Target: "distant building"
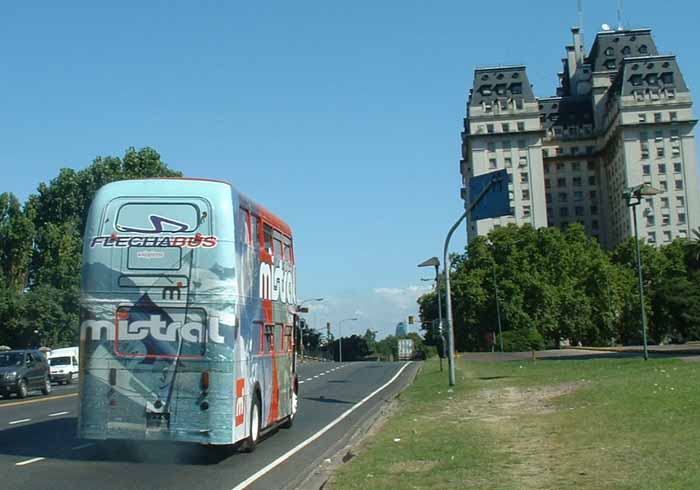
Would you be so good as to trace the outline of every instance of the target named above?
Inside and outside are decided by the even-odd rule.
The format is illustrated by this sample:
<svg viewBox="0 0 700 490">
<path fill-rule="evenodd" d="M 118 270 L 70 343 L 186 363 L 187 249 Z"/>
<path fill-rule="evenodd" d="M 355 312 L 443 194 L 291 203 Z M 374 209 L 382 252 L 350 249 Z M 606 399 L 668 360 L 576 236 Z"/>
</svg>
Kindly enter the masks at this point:
<svg viewBox="0 0 700 490">
<path fill-rule="evenodd" d="M 534 94 L 524 66 L 503 66 L 476 69 L 464 123 L 460 169 L 463 180 L 462 198 L 469 203 L 468 186 L 469 178 L 505 167 L 512 176 L 512 216 L 469 222 L 469 239 L 509 223 L 564 227 L 573 223 L 581 223 L 589 234 L 609 249 L 633 235 L 632 213 L 621 196 L 625 188 L 648 182 L 662 192 L 638 206 L 639 235 L 653 245 L 667 243 L 677 237 L 690 237 L 690 229 L 700 227 L 700 204 L 695 169 L 695 151 L 693 101 L 674 55 L 659 54 L 650 29 L 611 30 L 598 33 L 589 54 L 585 55 L 582 35 L 579 28 L 572 28 L 573 44 L 567 47 L 556 96 L 537 98 Z"/>
<path fill-rule="evenodd" d="M 404 337 L 406 336 L 408 332 L 407 325 L 403 322 L 399 322 L 396 327 L 395 334 L 396 337 Z"/>
</svg>

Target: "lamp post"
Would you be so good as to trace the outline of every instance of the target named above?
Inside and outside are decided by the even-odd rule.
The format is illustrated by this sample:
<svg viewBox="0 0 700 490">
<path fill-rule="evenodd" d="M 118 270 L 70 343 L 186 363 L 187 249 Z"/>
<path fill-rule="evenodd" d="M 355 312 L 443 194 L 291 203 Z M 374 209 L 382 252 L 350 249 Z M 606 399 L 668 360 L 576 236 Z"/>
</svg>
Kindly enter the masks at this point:
<svg viewBox="0 0 700 490">
<path fill-rule="evenodd" d="M 441 373 L 443 369 L 442 362 L 442 358 L 445 357 L 445 341 L 443 333 L 442 306 L 441 302 L 440 281 L 440 276 L 439 272 L 440 262 L 437 257 L 433 257 L 418 265 L 418 267 L 428 267 L 433 266 L 435 269 L 436 292 L 438 304 L 438 330 L 441 341 L 441 352 L 439 356 L 440 369 Z"/>
<path fill-rule="evenodd" d="M 640 249 L 638 232 L 636 207 L 642 202 L 643 197 L 657 195 L 660 191 L 647 184 L 643 184 L 625 189 L 622 196 L 626 201 L 627 206 L 632 208 L 633 222 L 635 238 L 636 252 L 636 262 L 638 275 L 642 330 L 643 344 L 643 354 L 644 360 L 648 360 L 647 335 L 647 323 L 645 311 L 645 307 L 643 281 L 643 267 Z"/>
<path fill-rule="evenodd" d="M 500 352 L 504 353 L 504 347 L 502 333 L 502 326 L 500 308 L 500 304 L 498 286 L 496 274 L 496 267 L 495 256 L 494 258 L 492 271 L 493 279 L 493 283 L 495 295 L 496 310 L 497 316 L 497 322 L 499 337 L 499 344 Z M 492 251 L 492 255 L 495 250 L 495 245 L 488 239 L 488 244 Z"/>
<path fill-rule="evenodd" d="M 480 203 L 483 198 L 491 189 L 495 184 L 499 183 L 504 179 L 501 177 L 493 177 L 481 190 L 477 197 L 472 201 L 459 218 L 452 226 L 449 230 L 444 242 L 443 255 L 444 270 L 446 290 L 445 292 L 446 300 L 446 318 L 448 334 L 448 343 L 449 385 L 454 387 L 455 383 L 454 350 L 454 332 L 452 314 L 452 309 L 450 279 L 450 273 L 451 263 L 449 255 L 449 244 L 452 236 L 463 220 L 465 220 L 476 206 Z"/>
<path fill-rule="evenodd" d="M 356 321 L 359 319 L 357 318 L 347 318 L 339 321 L 339 362 L 342 362 L 342 326 L 343 322 L 348 321 Z"/>
<path fill-rule="evenodd" d="M 309 308 L 303 308 L 304 304 L 312 302 L 320 302 L 324 300 L 324 298 L 311 298 L 303 300 L 296 305 L 296 313 L 307 313 Z M 300 330 L 300 337 L 302 349 L 302 356 L 303 354 L 303 349 L 305 348 L 303 334 L 304 334 L 303 330 Z"/>
</svg>

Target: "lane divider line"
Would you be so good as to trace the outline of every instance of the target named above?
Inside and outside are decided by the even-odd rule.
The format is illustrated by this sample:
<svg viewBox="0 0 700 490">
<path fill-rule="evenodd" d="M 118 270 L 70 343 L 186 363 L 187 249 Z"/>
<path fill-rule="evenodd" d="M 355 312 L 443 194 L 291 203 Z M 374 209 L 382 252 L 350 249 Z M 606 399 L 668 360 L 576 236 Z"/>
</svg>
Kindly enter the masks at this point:
<svg viewBox="0 0 700 490">
<path fill-rule="evenodd" d="M 306 381 L 299 381 L 299 384 L 302 384 Z"/>
<path fill-rule="evenodd" d="M 310 377 L 305 380 L 306 381 L 312 381 L 313 378 Z"/>
<path fill-rule="evenodd" d="M 54 414 L 49 414 L 48 417 L 55 417 L 68 414 L 71 412 L 67 411 L 61 411 L 63 412 L 52 413 Z"/>
<path fill-rule="evenodd" d="M 291 449 L 234 487 L 232 490 L 242 490 L 257 480 L 301 450 L 319 438 L 334 427 L 373 397 L 394 382 L 400 375 L 411 363 L 410 361 L 403 365 L 391 379 L 361 400 L 343 413 L 337 418 L 307 439 Z"/>
<path fill-rule="evenodd" d="M 77 397 L 79 393 L 73 393 L 71 394 L 61 395 L 41 398 L 33 400 L 30 400 L 15 402 L 0 404 L 0 409 L 7 407 L 36 403 L 49 401 L 63 399 L 71 397 Z"/>
<path fill-rule="evenodd" d="M 8 425 L 13 425 L 17 424 L 31 421 L 31 419 L 29 418 L 24 418 L 26 419 L 21 419 L 9 422 Z"/>
<path fill-rule="evenodd" d="M 16 463 L 15 466 L 22 466 L 34 463 L 46 459 L 43 457 L 37 457 L 31 459 Z"/>
<path fill-rule="evenodd" d="M 79 450 L 94 446 L 97 444 L 95 443 L 88 443 L 84 444 L 70 448 L 73 450 Z"/>
</svg>

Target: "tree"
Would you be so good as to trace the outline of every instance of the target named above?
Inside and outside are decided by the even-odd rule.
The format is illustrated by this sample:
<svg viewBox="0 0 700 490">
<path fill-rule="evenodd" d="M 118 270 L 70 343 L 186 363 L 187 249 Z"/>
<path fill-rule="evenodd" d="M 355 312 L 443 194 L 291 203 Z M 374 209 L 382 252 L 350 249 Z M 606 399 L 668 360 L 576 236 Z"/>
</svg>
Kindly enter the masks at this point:
<svg viewBox="0 0 700 490">
<path fill-rule="evenodd" d="M 364 337 L 353 334 L 349 337 L 343 337 L 342 342 L 342 361 L 358 361 L 364 359 L 370 352 Z M 333 354 L 335 361 L 339 360 L 340 344 L 340 339 L 336 339 L 331 345 Z"/>
<path fill-rule="evenodd" d="M 376 346 L 377 341 L 376 340 L 377 331 L 374 331 L 368 328 L 363 336 L 363 338 L 365 341 L 369 350 L 369 352 L 375 352 Z"/>
<path fill-rule="evenodd" d="M 0 243 L 0 271 L 3 283 L 8 287 L 17 292 L 21 292 L 27 284 L 29 266 L 31 259 L 34 236 L 34 225 L 21 206 L 20 202 L 13 193 L 1 193 L 0 198 L 0 235 L 2 239 Z"/>
</svg>

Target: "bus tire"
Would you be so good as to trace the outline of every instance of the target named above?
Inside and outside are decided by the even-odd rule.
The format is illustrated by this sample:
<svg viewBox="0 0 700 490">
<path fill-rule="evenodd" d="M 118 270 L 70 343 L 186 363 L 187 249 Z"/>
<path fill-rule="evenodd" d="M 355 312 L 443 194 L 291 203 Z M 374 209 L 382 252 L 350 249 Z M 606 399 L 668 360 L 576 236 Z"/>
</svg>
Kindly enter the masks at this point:
<svg viewBox="0 0 700 490">
<path fill-rule="evenodd" d="M 241 451 L 248 453 L 254 452 L 260 437 L 261 417 L 261 405 L 259 395 L 256 393 L 253 398 L 253 401 L 251 405 L 250 418 L 250 435 L 244 442 L 241 447 Z"/>
</svg>

